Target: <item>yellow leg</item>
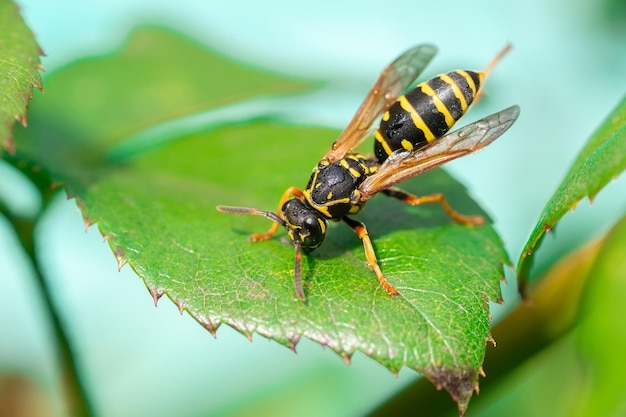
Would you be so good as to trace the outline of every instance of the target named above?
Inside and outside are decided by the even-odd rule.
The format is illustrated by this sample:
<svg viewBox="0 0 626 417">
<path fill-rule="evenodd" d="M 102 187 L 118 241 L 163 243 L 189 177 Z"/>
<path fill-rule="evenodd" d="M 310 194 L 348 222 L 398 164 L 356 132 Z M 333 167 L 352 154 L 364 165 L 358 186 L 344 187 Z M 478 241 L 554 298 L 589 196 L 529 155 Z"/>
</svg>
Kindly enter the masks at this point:
<svg viewBox="0 0 626 417">
<path fill-rule="evenodd" d="M 396 188 L 389 188 L 391 189 L 384 190 L 383 193 L 394 198 L 396 198 L 412 206 L 428 203 L 440 203 L 445 212 L 456 221 L 462 224 L 469 225 L 475 225 L 480 226 L 484 224 L 484 218 L 479 215 L 464 215 L 454 210 L 448 203 L 443 194 L 439 193 L 419 197 Z"/>
<path fill-rule="evenodd" d="M 278 230 L 280 224 L 274 222 L 268 231 L 264 233 L 251 234 L 248 239 L 252 242 L 257 242 L 270 239 Z M 292 196 L 299 197 L 303 197 L 302 191 L 296 187 L 289 187 L 283 194 L 279 202 L 277 212 L 280 215 L 282 207 L 287 200 Z"/>
<path fill-rule="evenodd" d="M 368 263 L 375 273 L 383 289 L 390 295 L 396 297 L 398 293 L 394 286 L 387 281 L 378 264 L 374 250 L 366 228 L 364 224 L 355 220 L 345 217 L 342 219 L 357 233 L 358 237 L 362 240 L 367 260 Z"/>
</svg>

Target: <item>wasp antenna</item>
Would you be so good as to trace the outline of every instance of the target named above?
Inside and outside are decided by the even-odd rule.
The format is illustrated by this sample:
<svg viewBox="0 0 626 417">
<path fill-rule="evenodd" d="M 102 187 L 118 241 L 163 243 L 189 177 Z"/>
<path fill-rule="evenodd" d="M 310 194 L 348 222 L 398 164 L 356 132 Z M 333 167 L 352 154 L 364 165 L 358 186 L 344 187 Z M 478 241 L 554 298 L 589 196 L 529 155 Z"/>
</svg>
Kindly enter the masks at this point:
<svg viewBox="0 0 626 417">
<path fill-rule="evenodd" d="M 297 295 L 302 301 L 306 301 L 306 297 L 303 290 L 302 285 L 301 271 L 302 255 L 302 244 L 299 233 L 295 230 L 293 234 L 293 238 L 295 249 L 295 255 L 294 276 L 294 280 L 295 290 Z"/>
<path fill-rule="evenodd" d="M 242 214 L 247 214 L 263 216 L 285 227 L 286 227 L 286 222 L 274 212 L 260 210 L 253 208 L 240 207 L 224 206 L 217 206 L 216 209 L 221 212 L 227 213 Z"/>
<path fill-rule="evenodd" d="M 230 213 L 251 214 L 256 214 L 253 212 L 255 212 L 259 211 L 256 209 L 243 207 L 223 206 L 217 206 L 216 209 L 221 212 Z"/>
<path fill-rule="evenodd" d="M 492 70 L 505 55 L 509 52 L 512 47 L 512 43 L 507 43 L 503 49 L 493 58 L 492 59 L 483 70 L 484 76 L 484 78 L 487 78 Z"/>
</svg>

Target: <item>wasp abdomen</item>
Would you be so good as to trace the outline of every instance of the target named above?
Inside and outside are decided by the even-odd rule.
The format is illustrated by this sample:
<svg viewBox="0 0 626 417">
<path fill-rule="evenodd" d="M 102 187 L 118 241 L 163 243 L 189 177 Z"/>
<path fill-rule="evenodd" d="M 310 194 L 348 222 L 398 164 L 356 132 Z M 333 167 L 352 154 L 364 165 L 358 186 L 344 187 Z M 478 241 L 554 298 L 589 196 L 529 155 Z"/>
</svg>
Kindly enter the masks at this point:
<svg viewBox="0 0 626 417">
<path fill-rule="evenodd" d="M 414 89 L 397 99 L 383 115 L 379 128 L 375 133 L 375 145 L 374 149 L 376 157 L 381 164 L 393 152 L 400 149 L 413 150 L 421 147 L 444 135 L 465 112 L 477 96 L 484 75 L 482 72 L 457 70 L 446 74 L 442 74 L 430 80 L 420 84 Z"/>
</svg>

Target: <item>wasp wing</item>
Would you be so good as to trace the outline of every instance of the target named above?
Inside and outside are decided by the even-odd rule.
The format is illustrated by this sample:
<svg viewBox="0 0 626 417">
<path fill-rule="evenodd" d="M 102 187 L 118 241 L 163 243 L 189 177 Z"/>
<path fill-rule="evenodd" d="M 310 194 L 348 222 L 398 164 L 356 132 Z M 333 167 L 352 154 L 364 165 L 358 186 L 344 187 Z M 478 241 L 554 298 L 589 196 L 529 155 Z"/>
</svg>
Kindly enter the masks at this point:
<svg viewBox="0 0 626 417">
<path fill-rule="evenodd" d="M 377 81 L 367 95 L 353 118 L 332 146 L 331 150 L 325 155 L 325 159 L 332 163 L 342 158 L 351 150 L 360 144 L 366 137 L 373 123 L 418 77 L 436 53 L 437 49 L 432 45 L 427 44 L 414 47 L 405 52 L 383 70 Z"/>
<path fill-rule="evenodd" d="M 516 120 L 520 111 L 519 106 L 512 106 L 459 129 L 436 140 L 432 144 L 414 151 L 398 151 L 389 156 L 387 160 L 383 163 L 375 173 L 364 180 L 359 187 L 362 196 L 360 200 L 365 201 L 377 193 L 441 165 L 456 158 L 473 153 L 485 147 L 502 135 Z"/>
</svg>

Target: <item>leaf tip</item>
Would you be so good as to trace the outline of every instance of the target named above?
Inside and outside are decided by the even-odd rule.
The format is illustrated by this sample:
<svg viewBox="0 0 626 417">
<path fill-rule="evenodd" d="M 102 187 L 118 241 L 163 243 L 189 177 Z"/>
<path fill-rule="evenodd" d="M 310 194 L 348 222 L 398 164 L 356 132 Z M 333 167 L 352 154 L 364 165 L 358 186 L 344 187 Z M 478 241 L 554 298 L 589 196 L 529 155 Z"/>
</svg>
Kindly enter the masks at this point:
<svg viewBox="0 0 626 417">
<path fill-rule="evenodd" d="M 295 353 L 297 353 L 296 348 L 300 340 L 300 337 L 296 335 L 293 335 L 288 338 L 289 342 L 289 346 L 288 344 L 289 349 L 293 351 Z"/>
<path fill-rule="evenodd" d="M 179 311 L 180 315 L 183 315 L 184 310 L 185 306 L 184 305 L 184 301 L 182 300 L 177 300 L 174 302 L 177 307 Z"/>
<path fill-rule="evenodd" d="M 78 208 L 82 215 L 83 221 L 84 230 L 86 233 L 90 226 L 91 226 L 97 222 L 86 214 L 86 209 L 83 202 L 76 198 L 76 204 Z M 71 190 L 67 189 L 66 188 L 66 193 L 68 201 L 69 200 L 77 197 Z M 105 233 L 102 233 L 103 237 L 106 241 L 111 241 L 113 238 Z M 53 188 L 61 185 L 58 183 L 53 183 Z"/>
<path fill-rule="evenodd" d="M 15 116 L 15 118 L 23 127 L 27 127 L 27 118 L 26 113 L 22 113 L 24 114 L 19 114 Z"/>
<path fill-rule="evenodd" d="M 83 220 L 84 230 L 86 233 L 91 225 L 95 224 L 95 221 L 90 218 L 89 216 L 83 215 Z"/>
<path fill-rule="evenodd" d="M 163 288 L 157 288 L 149 287 L 148 289 L 153 299 L 155 307 L 157 307 L 158 303 L 158 302 L 165 292 Z"/>
<path fill-rule="evenodd" d="M 215 339 L 216 337 L 216 333 L 219 326 L 219 324 L 215 324 L 209 319 L 205 317 L 196 317 L 196 319 Z"/>
<path fill-rule="evenodd" d="M 476 370 L 472 369 L 454 369 L 437 368 L 424 371 L 424 373 L 433 383 L 437 389 L 445 389 L 452 397 L 455 402 L 457 402 L 459 414 L 463 416 L 466 411 L 473 392 L 478 390 L 478 374 Z"/>
<path fill-rule="evenodd" d="M 118 272 L 119 270 L 120 272 L 124 265 L 128 264 L 128 259 L 125 254 L 123 250 L 120 246 L 116 246 L 114 250 L 114 255 L 117 261 L 118 265 Z"/>
<path fill-rule="evenodd" d="M 518 279 L 518 293 L 519 293 L 522 300 L 522 301 L 526 303 L 529 302 L 528 285 L 527 279 Z M 523 278 L 525 277 L 520 277 Z"/>
</svg>

